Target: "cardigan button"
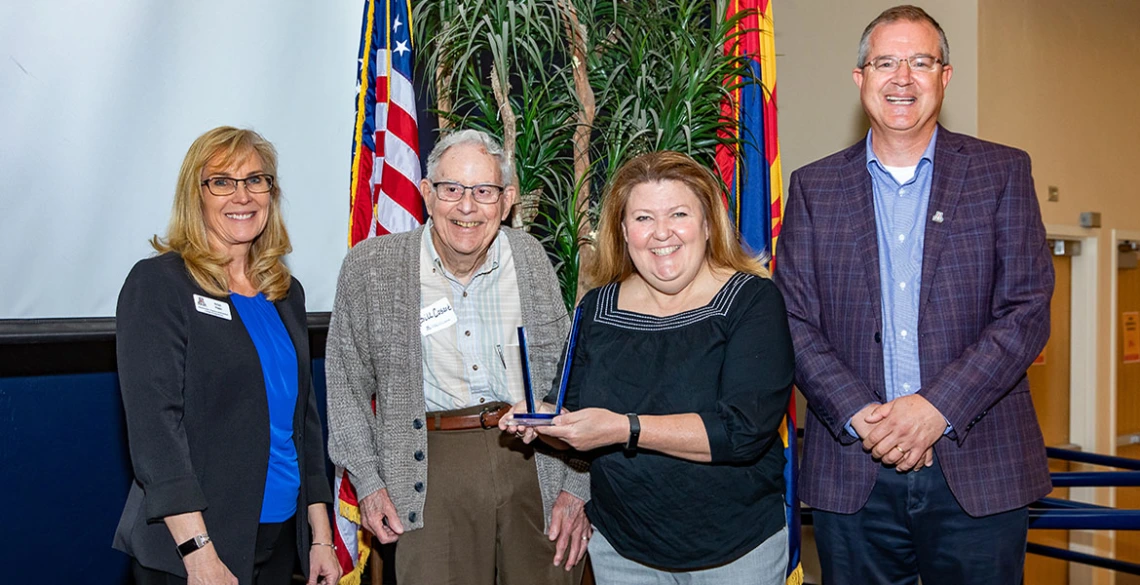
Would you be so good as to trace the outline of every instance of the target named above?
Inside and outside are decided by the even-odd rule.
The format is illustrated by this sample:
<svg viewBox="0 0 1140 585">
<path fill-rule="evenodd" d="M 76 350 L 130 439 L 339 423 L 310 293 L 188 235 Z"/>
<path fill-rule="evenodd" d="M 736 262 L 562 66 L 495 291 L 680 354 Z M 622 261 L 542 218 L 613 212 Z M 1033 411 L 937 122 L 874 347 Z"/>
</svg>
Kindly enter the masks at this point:
<svg viewBox="0 0 1140 585">
<path fill-rule="evenodd" d="M 414 454 L 414 459 L 417 461 L 423 461 L 425 457 L 424 452 L 421 450 L 417 450 Z"/>
<path fill-rule="evenodd" d="M 417 418 L 415 420 L 414 418 L 412 425 L 414 429 L 418 430 L 422 428 L 424 423 L 421 419 Z"/>
<path fill-rule="evenodd" d="M 425 487 L 423 482 L 416 482 L 414 486 L 414 488 L 416 492 L 420 492 L 422 493 L 424 491 Z"/>
<path fill-rule="evenodd" d="M 417 513 L 413 511 L 409 513 L 408 518 L 411 523 L 415 523 L 417 520 Z"/>
</svg>

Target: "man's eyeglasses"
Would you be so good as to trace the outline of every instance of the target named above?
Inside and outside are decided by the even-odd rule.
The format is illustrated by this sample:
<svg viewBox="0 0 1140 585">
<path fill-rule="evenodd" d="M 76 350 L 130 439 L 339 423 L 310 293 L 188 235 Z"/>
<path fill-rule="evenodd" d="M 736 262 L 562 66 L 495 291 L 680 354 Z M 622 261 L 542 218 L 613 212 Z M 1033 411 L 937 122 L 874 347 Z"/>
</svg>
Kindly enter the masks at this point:
<svg viewBox="0 0 1140 585">
<path fill-rule="evenodd" d="M 201 185 L 206 186 L 211 194 L 217 196 L 228 196 L 235 193 L 239 183 L 245 183 L 246 192 L 257 194 L 263 194 L 268 192 L 273 188 L 274 179 L 272 175 L 264 174 L 258 174 L 243 179 L 221 176 L 211 177 L 202 181 Z"/>
<path fill-rule="evenodd" d="M 456 202 L 461 200 L 468 189 L 472 191 L 473 200 L 482 204 L 492 204 L 497 203 L 504 190 L 503 186 L 492 184 L 465 185 L 457 182 L 447 181 L 441 181 L 431 183 L 439 200 L 446 202 Z"/>
<path fill-rule="evenodd" d="M 935 71 L 938 66 L 943 64 L 941 59 L 928 55 L 916 55 L 905 59 L 893 56 L 882 56 L 871 60 L 864 64 L 863 67 L 871 66 L 876 72 L 885 73 L 892 73 L 898 70 L 902 62 L 907 62 L 909 67 L 912 72 L 931 73 Z"/>
</svg>

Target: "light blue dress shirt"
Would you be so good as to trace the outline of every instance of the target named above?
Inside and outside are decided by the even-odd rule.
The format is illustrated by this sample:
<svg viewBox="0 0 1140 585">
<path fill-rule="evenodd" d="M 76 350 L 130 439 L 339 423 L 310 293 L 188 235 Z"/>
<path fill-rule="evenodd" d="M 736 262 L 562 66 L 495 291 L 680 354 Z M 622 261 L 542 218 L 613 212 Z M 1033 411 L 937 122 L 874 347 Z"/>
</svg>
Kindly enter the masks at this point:
<svg viewBox="0 0 1140 585">
<path fill-rule="evenodd" d="M 918 341 L 918 318 L 925 230 L 932 184 L 934 157 L 937 134 L 936 128 L 911 177 L 901 184 L 878 159 L 873 150 L 871 132 L 866 135 L 866 165 L 872 181 L 880 278 L 883 353 L 886 401 L 918 392 L 921 387 L 921 370 Z M 845 428 L 853 436 L 858 436 L 849 420 Z"/>
<path fill-rule="evenodd" d="M 921 372 L 918 341 L 918 318 L 925 230 L 931 191 L 935 147 L 937 136 L 936 130 L 918 163 L 913 176 L 901 185 L 878 159 L 871 147 L 871 132 L 866 137 L 867 167 L 872 180 L 878 249 L 883 326 L 882 336 L 886 401 L 915 393 L 921 388 Z"/>
</svg>

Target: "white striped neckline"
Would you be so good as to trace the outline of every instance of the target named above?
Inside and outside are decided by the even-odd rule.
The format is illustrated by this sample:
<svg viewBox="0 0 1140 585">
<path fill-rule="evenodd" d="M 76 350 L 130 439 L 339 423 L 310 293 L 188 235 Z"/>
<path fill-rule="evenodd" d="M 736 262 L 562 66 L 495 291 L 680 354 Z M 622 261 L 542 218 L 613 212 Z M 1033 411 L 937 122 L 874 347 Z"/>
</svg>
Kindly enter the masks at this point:
<svg viewBox="0 0 1140 585">
<path fill-rule="evenodd" d="M 681 328 L 703 320 L 726 315 L 731 307 L 736 297 L 745 284 L 757 276 L 745 273 L 737 272 L 730 277 L 707 305 L 667 316 L 656 316 L 617 308 L 620 283 L 612 283 L 600 288 L 594 316 L 595 322 L 608 324 L 619 328 L 648 331 L 661 331 Z"/>
</svg>

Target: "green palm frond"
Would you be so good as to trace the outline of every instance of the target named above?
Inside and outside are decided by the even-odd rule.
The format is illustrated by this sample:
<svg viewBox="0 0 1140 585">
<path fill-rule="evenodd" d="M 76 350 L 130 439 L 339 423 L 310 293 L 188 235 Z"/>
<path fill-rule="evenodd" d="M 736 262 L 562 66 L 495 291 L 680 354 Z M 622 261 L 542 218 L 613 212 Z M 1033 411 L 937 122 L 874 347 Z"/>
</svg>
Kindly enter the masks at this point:
<svg viewBox="0 0 1140 585">
<path fill-rule="evenodd" d="M 720 144 L 738 152 L 739 138 L 725 131 L 731 122 L 723 117 L 721 105 L 741 83 L 752 82 L 746 60 L 725 53 L 725 41 L 732 43 L 740 17 L 726 21 L 724 0 L 419 0 L 414 13 L 420 68 L 435 77 L 432 100 L 442 121 L 455 128 L 477 128 L 498 136 L 512 147 L 520 195 L 537 207 L 524 216 L 528 228 L 541 238 L 556 267 L 568 309 L 578 298 L 581 250 L 586 245 L 605 183 L 621 164 L 643 152 L 666 149 L 684 151 L 712 167 Z M 575 83 L 575 66 L 585 70 L 591 94 L 585 97 Z M 588 149 L 576 160 L 575 141 L 588 137 Z M 575 57 L 576 40 L 582 42 L 582 59 Z"/>
</svg>

